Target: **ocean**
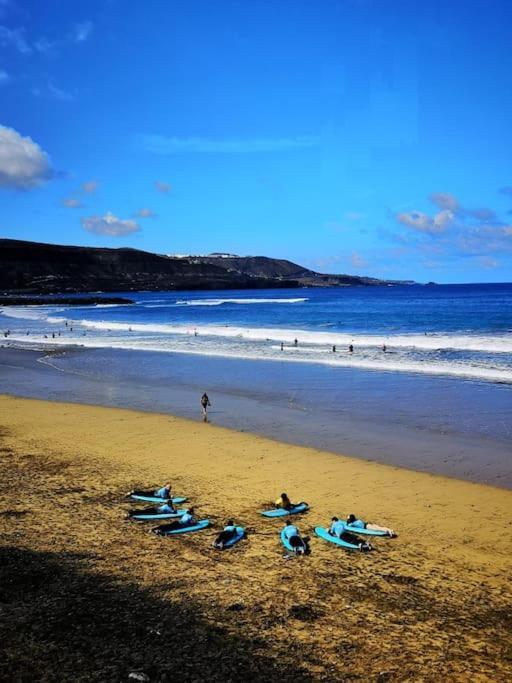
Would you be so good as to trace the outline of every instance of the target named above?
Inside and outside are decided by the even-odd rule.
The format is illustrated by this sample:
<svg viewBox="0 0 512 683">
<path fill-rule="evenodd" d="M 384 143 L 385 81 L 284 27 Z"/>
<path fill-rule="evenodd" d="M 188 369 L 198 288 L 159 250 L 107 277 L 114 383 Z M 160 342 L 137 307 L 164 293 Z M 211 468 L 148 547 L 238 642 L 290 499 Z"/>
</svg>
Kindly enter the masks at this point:
<svg viewBox="0 0 512 683">
<path fill-rule="evenodd" d="M 512 284 L 493 284 L 212 292 L 138 292 L 128 295 L 137 302 L 134 306 L 40 307 L 6 307 L 0 310 L 0 330 L 10 334 L 0 342 L 0 393 L 37 398 L 124 407 L 200 418 L 199 398 L 205 389 L 213 402 L 209 417 L 214 424 L 256 433 L 289 442 L 440 474 L 512 488 Z"/>
<path fill-rule="evenodd" d="M 323 288 L 319 289 L 211 292 L 139 292 L 132 295 L 136 302 L 135 306 L 39 307 L 0 308 L 0 327 L 10 330 L 9 341 L 27 343 L 78 344 L 85 347 L 112 348 L 316 364 L 380 371 L 439 375 L 493 382 L 512 383 L 512 284 L 481 284 L 477 285 L 457 285 Z"/>
</svg>

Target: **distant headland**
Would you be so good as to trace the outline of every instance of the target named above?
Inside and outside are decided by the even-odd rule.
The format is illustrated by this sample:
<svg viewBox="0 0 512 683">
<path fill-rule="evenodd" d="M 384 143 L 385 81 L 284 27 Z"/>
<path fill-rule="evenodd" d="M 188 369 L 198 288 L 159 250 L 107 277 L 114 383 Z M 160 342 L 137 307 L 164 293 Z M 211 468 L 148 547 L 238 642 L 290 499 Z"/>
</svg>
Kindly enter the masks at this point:
<svg viewBox="0 0 512 683">
<path fill-rule="evenodd" d="M 287 260 L 258 256 L 240 256 L 224 253 L 216 253 L 205 256 L 156 254 L 130 248 L 99 248 L 57 245 L 0 238 L 0 292 L 15 294 L 47 294 L 62 293 L 194 290 L 249 289 L 393 285 L 416 284 L 412 281 L 382 280 L 369 277 L 341 274 L 327 274 L 315 272 Z"/>
</svg>

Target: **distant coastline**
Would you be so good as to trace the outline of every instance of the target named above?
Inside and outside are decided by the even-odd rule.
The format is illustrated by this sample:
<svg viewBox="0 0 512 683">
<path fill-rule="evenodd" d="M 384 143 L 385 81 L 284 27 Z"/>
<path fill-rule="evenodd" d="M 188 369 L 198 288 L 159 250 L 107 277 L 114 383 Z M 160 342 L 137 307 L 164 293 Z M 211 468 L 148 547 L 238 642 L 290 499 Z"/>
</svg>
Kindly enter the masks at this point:
<svg viewBox="0 0 512 683">
<path fill-rule="evenodd" d="M 375 278 L 343 274 L 326 274 L 313 271 L 286 260 L 259 256 L 240 256 L 219 253 L 206 256 L 177 256 L 157 254 L 129 248 L 114 249 L 56 245 L 17 240 L 0 239 L 0 292 L 15 294 L 59 294 L 100 292 L 266 289 L 312 287 L 365 286 L 405 284 L 417 284 L 411 281 L 380 280 Z"/>
</svg>

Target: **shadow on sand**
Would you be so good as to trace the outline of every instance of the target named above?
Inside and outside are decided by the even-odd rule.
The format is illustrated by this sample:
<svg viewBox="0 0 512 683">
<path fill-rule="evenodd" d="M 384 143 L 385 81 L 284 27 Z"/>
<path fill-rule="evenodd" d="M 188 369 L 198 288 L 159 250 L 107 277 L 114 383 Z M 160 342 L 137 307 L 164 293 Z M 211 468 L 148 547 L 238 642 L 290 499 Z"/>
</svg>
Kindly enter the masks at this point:
<svg viewBox="0 0 512 683">
<path fill-rule="evenodd" d="M 264 654 L 265 641 L 248 641 L 206 621 L 193 604 L 176 603 L 155 596 L 149 590 L 96 573 L 90 569 L 92 557 L 61 553 L 43 553 L 0 547 L 0 681 L 128 681 L 130 672 L 144 672 L 151 681 L 280 681 L 304 682 L 313 680 L 302 668 L 290 666 L 290 662 L 277 662 Z"/>
</svg>

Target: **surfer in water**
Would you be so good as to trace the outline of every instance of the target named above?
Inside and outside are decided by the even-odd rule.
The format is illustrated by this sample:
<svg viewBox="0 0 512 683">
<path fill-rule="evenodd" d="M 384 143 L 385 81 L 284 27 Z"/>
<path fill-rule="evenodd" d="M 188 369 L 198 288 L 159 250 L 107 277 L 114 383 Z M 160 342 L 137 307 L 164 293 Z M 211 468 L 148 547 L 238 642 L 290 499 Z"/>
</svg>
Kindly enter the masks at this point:
<svg viewBox="0 0 512 683">
<path fill-rule="evenodd" d="M 214 547 L 221 550 L 224 548 L 225 543 L 226 543 L 236 536 L 237 532 L 236 528 L 233 522 L 233 520 L 229 520 L 224 528 L 222 532 L 219 533 L 213 544 Z"/>
<path fill-rule="evenodd" d="M 204 392 L 202 396 L 200 401 L 203 417 L 204 422 L 207 422 L 208 417 L 207 416 L 207 408 L 211 406 L 211 404 L 208 396 L 206 392 Z"/>
<path fill-rule="evenodd" d="M 372 547 L 370 543 L 361 541 L 358 537 L 346 530 L 346 524 L 337 517 L 332 517 L 331 521 L 331 525 L 329 529 L 329 534 L 338 538 L 348 543 L 358 546 L 360 550 L 372 550 Z"/>
<path fill-rule="evenodd" d="M 297 527 L 293 523 L 289 522 L 284 526 L 284 535 L 293 549 L 296 554 L 299 555 L 309 554 L 310 551 L 308 541 L 309 541 L 308 537 L 301 537 Z"/>
<path fill-rule="evenodd" d="M 350 514 L 347 518 L 347 524 L 355 528 L 360 528 L 384 532 L 388 536 L 394 539 L 397 535 L 392 529 L 371 523 L 367 523 L 362 520 L 358 518 L 353 514 Z"/>
</svg>

